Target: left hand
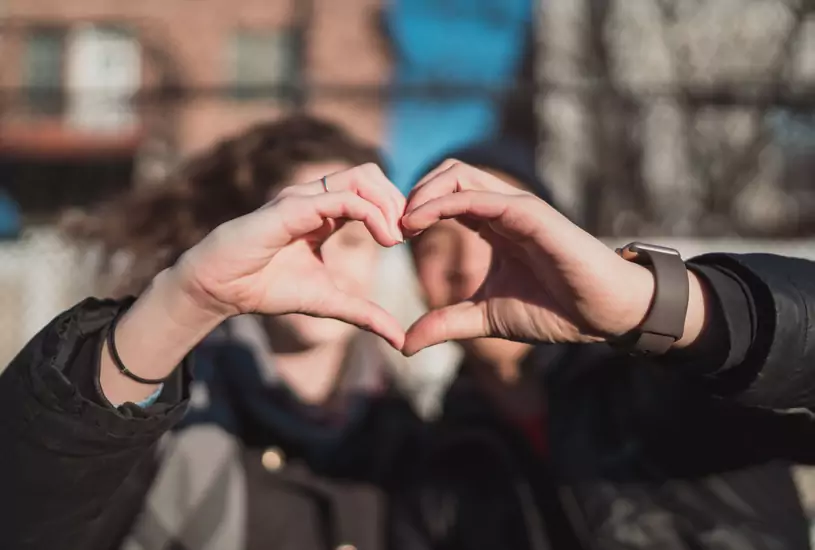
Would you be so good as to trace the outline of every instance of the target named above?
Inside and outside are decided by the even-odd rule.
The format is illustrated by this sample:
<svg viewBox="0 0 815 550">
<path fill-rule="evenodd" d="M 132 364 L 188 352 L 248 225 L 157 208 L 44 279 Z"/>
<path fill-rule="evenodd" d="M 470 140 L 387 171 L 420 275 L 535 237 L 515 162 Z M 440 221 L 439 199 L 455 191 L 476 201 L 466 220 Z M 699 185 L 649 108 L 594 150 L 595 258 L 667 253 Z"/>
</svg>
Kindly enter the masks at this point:
<svg viewBox="0 0 815 550">
<path fill-rule="evenodd" d="M 473 297 L 460 303 L 427 313 L 408 329 L 403 353 L 410 355 L 428 346 L 448 340 L 497 337 L 513 340 L 560 343 L 584 343 L 600 341 L 623 334 L 639 325 L 646 315 L 654 290 L 654 276 L 645 268 L 624 260 L 600 241 L 578 227 L 546 203 L 529 193 L 521 191 L 485 172 L 451 159 L 425 177 L 414 189 L 409 198 L 402 224 L 406 237 L 415 236 L 441 219 L 455 218 L 477 232 L 493 246 L 493 261 L 485 281 Z M 704 313 L 699 282 L 691 275 L 691 303 L 684 341 L 699 334 Z"/>
</svg>

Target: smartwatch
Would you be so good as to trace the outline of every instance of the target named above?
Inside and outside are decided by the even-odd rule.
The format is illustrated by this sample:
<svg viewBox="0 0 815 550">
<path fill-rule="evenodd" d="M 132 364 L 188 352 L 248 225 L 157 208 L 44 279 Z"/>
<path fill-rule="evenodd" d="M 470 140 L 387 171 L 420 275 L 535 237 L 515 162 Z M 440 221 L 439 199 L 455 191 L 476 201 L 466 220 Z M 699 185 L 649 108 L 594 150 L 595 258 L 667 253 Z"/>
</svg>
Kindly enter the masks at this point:
<svg viewBox="0 0 815 550">
<path fill-rule="evenodd" d="M 689 284 L 686 266 L 679 252 L 673 249 L 644 243 L 633 242 L 615 251 L 624 259 L 648 267 L 654 272 L 655 282 L 654 294 L 644 320 L 639 326 L 611 342 L 614 347 L 621 348 L 638 355 L 664 354 L 683 335 L 689 300 Z"/>
</svg>

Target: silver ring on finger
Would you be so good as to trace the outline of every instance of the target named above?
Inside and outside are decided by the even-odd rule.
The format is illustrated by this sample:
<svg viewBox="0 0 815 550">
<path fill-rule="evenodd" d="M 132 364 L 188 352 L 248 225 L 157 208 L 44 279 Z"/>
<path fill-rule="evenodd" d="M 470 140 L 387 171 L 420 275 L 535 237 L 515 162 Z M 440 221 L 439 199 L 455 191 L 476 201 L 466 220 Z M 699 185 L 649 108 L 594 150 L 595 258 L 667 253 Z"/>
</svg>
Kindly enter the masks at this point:
<svg viewBox="0 0 815 550">
<path fill-rule="evenodd" d="M 327 185 L 327 176 L 323 176 L 321 179 L 322 186 L 325 192 L 328 193 L 330 192 Z"/>
</svg>

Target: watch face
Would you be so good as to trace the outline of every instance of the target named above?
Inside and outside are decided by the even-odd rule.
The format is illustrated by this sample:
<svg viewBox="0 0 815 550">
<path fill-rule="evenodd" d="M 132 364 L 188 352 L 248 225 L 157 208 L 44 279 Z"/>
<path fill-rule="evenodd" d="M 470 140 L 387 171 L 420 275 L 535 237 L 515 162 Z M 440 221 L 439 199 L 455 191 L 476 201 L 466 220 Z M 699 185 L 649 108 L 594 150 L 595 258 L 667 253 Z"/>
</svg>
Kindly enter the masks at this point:
<svg viewBox="0 0 815 550">
<path fill-rule="evenodd" d="M 677 250 L 670 248 L 656 245 L 636 242 L 628 244 L 625 248 L 636 254 L 647 253 L 655 253 L 668 254 L 677 256 L 681 255 Z"/>
</svg>

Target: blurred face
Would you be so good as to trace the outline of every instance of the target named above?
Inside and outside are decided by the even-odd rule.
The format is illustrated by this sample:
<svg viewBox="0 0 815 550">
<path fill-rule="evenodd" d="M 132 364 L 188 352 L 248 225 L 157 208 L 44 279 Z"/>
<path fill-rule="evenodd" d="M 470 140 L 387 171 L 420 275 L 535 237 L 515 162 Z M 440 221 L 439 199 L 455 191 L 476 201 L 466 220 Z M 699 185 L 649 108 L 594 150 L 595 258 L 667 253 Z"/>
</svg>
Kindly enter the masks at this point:
<svg viewBox="0 0 815 550">
<path fill-rule="evenodd" d="M 375 281 L 378 264 L 379 246 L 361 222 L 352 222 L 346 224 L 323 244 L 321 251 L 325 266 L 332 275 L 337 287 L 350 294 L 365 296 L 369 295 Z M 267 326 L 274 336 L 273 340 L 295 351 L 346 341 L 352 337 L 358 329 L 352 325 L 332 319 L 315 318 L 299 314 L 291 314 L 267 319 Z M 290 184 L 294 185 L 318 180 L 325 175 L 350 168 L 348 164 L 335 162 L 303 165 L 293 174 Z"/>
<path fill-rule="evenodd" d="M 492 260 L 492 250 L 490 245 L 476 233 L 455 220 L 443 220 L 430 228 L 412 242 L 411 248 L 419 279 L 428 308 L 434 309 L 446 306 L 470 298 L 478 289 L 485 279 Z M 492 364 L 500 364 L 520 359 L 529 349 L 529 345 L 497 339 L 482 338 L 462 343 L 466 353 L 473 358 Z M 520 183 L 503 174 L 491 172 L 502 180 L 519 188 L 524 188 Z"/>
</svg>

